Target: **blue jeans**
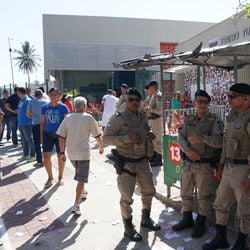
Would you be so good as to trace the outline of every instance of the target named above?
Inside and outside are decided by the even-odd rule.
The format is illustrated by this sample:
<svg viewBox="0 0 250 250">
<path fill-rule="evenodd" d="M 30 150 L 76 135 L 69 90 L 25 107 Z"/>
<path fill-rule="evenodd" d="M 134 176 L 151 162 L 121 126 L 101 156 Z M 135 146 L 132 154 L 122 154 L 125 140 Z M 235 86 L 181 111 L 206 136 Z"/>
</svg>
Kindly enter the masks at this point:
<svg viewBox="0 0 250 250">
<path fill-rule="evenodd" d="M 42 157 L 41 148 L 40 143 L 41 145 L 40 134 L 40 124 L 36 125 L 33 125 L 32 128 L 34 142 L 36 155 L 36 159 L 38 163 L 42 163 Z"/>
<path fill-rule="evenodd" d="M 17 134 L 18 122 L 17 117 L 16 115 L 12 115 L 11 117 L 10 115 L 10 123 L 12 136 L 12 140 L 13 144 L 18 144 Z"/>
<path fill-rule="evenodd" d="M 30 126 L 19 126 L 20 136 L 21 134 L 21 139 L 23 150 L 23 156 L 27 156 L 34 157 L 35 155 L 35 149 L 34 144 L 32 140 L 32 125 L 28 125 Z"/>
<path fill-rule="evenodd" d="M 10 115 L 9 117 L 5 117 L 2 122 L 3 130 L 0 134 L 0 141 L 2 141 L 4 131 L 5 127 L 5 124 L 7 128 L 7 132 L 6 139 L 9 140 L 10 138 L 11 130 Z"/>
</svg>

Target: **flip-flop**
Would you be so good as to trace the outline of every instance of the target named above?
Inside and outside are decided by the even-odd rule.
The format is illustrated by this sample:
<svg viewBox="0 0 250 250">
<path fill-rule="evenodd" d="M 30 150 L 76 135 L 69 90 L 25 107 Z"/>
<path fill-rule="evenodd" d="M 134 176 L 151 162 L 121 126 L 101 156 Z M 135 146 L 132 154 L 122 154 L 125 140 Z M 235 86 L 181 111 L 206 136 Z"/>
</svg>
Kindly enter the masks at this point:
<svg viewBox="0 0 250 250">
<path fill-rule="evenodd" d="M 64 181 L 63 180 L 59 180 L 57 184 L 59 186 L 63 186 L 64 185 Z"/>
<path fill-rule="evenodd" d="M 47 181 L 44 186 L 45 189 L 49 188 L 53 185 L 53 181 Z"/>
</svg>

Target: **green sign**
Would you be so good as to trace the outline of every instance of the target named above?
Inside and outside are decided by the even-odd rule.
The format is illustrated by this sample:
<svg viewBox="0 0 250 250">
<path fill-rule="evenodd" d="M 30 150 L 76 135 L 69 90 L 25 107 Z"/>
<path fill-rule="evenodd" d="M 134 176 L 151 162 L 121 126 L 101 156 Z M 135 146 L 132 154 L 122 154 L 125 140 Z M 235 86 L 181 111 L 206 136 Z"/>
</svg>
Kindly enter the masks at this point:
<svg viewBox="0 0 250 250">
<path fill-rule="evenodd" d="M 164 183 L 169 186 L 176 182 L 178 180 L 180 180 L 181 171 L 182 167 L 182 161 L 180 152 L 180 148 L 177 142 L 177 136 L 165 135 L 163 137 L 163 147 L 164 167 Z"/>
</svg>

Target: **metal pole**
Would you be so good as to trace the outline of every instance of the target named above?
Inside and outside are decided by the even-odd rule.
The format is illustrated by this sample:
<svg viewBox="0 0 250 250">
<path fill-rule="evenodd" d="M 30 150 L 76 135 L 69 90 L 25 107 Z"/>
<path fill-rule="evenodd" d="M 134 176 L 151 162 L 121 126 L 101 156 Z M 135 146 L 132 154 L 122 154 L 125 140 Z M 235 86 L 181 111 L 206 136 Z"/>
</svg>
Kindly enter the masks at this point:
<svg viewBox="0 0 250 250">
<path fill-rule="evenodd" d="M 165 102 L 165 93 L 164 89 L 163 74 L 163 66 L 160 66 L 161 72 L 160 76 L 161 84 L 162 100 L 163 114 L 162 113 L 163 123 L 163 131 L 164 135 L 166 134 L 165 121 L 165 112 L 164 108 Z"/>
<path fill-rule="evenodd" d="M 14 79 L 13 66 L 12 61 L 12 56 L 11 52 L 12 52 L 10 41 L 10 40 L 14 40 L 10 38 L 8 38 L 9 47 L 10 59 L 11 68 L 12 80 L 13 88 L 15 83 L 14 84 Z"/>
<path fill-rule="evenodd" d="M 48 79 L 45 80 L 46 89 L 46 93 L 48 93 Z"/>
<path fill-rule="evenodd" d="M 197 90 L 200 90 L 200 67 L 201 66 L 197 65 L 197 77 L 196 81 L 197 85 Z"/>
<path fill-rule="evenodd" d="M 170 77 L 170 82 L 169 80 L 170 87 L 169 85 L 170 89 L 169 87 L 170 91 L 170 92 L 169 95 L 170 93 L 169 98 L 170 96 L 169 103 L 169 109 L 172 109 L 172 104 L 173 90 L 173 74 L 171 73 L 169 73 Z"/>
<path fill-rule="evenodd" d="M 206 76 L 205 65 L 203 65 L 202 69 L 203 67 L 203 88 L 206 92 Z"/>
<path fill-rule="evenodd" d="M 74 75 L 72 79 L 73 81 L 73 99 L 75 96 L 75 86 Z"/>
<path fill-rule="evenodd" d="M 234 84 L 237 84 L 238 80 L 238 73 L 237 60 L 237 56 L 234 56 Z"/>
</svg>

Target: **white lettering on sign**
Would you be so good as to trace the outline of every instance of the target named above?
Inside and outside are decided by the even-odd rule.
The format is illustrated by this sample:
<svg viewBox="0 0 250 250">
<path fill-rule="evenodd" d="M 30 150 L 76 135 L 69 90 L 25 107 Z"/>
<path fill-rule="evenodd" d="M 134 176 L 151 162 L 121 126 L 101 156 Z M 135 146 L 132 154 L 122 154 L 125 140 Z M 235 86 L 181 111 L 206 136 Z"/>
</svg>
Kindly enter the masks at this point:
<svg viewBox="0 0 250 250">
<path fill-rule="evenodd" d="M 171 160 L 175 162 L 179 162 L 181 160 L 180 149 L 178 146 L 174 146 L 174 145 L 170 147 L 171 159 Z"/>
</svg>

